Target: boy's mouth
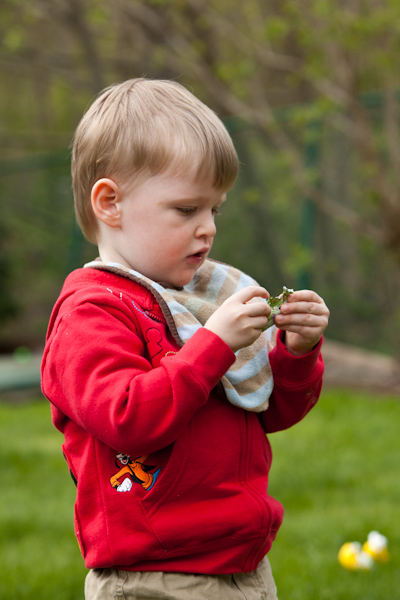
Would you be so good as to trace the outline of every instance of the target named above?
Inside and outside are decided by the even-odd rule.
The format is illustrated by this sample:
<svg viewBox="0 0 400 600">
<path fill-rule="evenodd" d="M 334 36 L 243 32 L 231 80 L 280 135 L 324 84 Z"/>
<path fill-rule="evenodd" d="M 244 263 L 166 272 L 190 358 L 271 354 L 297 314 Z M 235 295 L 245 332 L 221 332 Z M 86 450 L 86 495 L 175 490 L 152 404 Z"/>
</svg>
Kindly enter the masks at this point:
<svg viewBox="0 0 400 600">
<path fill-rule="evenodd" d="M 207 255 L 210 249 L 208 247 L 203 249 L 202 250 L 187 257 L 190 262 L 201 262 Z"/>
</svg>

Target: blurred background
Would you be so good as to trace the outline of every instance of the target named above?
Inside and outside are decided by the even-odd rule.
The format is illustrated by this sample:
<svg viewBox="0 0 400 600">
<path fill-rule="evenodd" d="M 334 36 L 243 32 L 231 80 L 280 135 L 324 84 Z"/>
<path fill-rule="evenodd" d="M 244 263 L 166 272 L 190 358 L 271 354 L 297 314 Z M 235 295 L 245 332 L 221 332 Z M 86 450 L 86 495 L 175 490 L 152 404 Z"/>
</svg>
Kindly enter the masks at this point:
<svg viewBox="0 0 400 600">
<path fill-rule="evenodd" d="M 39 363 L 50 313 L 67 273 L 96 256 L 96 248 L 85 240 L 75 224 L 70 176 L 70 142 L 85 109 L 103 87 L 133 77 L 172 78 L 186 86 L 220 115 L 233 138 L 241 161 L 240 177 L 218 219 L 213 256 L 247 271 L 276 296 L 286 286 L 295 288 L 312 287 L 323 297 L 332 312 L 325 345 L 326 383 L 320 403 L 299 426 L 272 436 L 275 461 L 271 474 L 271 491 L 286 507 L 285 522 L 270 555 L 281 600 L 379 600 L 397 597 L 400 562 L 399 496 L 400 346 L 400 2 L 396 0 L 18 0 L 0 0 L 0 461 L 3 484 L 0 501 L 0 598 L 76 600 L 82 597 L 85 571 L 73 531 L 74 489 L 61 453 L 62 436 L 51 426 L 49 408 L 39 390 Z M 364 573 L 345 571 L 336 560 L 340 546 L 349 541 L 364 542 L 369 531 L 376 529 L 388 537 L 391 561 Z"/>
<path fill-rule="evenodd" d="M 278 2 L 222 0 L 112 0 L 3 0 L 0 5 L 0 318 L 0 353 L 9 353 L 20 347 L 37 352 L 42 348 L 49 314 L 66 274 L 96 255 L 96 248 L 84 241 L 74 222 L 69 166 L 71 137 L 86 107 L 104 86 L 132 77 L 173 78 L 184 84 L 220 115 L 234 139 L 241 161 L 241 175 L 220 218 L 213 256 L 248 271 L 274 295 L 287 287 L 313 287 L 323 296 L 332 311 L 328 335 L 331 339 L 392 355 L 399 355 L 400 311 L 400 162 L 399 99 L 400 3 L 386 0 L 282 0 Z"/>
</svg>

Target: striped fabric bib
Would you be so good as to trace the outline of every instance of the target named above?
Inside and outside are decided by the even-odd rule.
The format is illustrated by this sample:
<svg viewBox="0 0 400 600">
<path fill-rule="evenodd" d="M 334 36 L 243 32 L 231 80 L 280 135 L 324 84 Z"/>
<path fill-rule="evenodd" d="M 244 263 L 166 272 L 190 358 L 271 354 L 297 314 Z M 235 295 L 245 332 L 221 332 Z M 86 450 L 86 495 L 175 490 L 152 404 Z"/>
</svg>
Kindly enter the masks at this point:
<svg viewBox="0 0 400 600">
<path fill-rule="evenodd" d="M 248 286 L 257 284 L 252 278 L 231 266 L 208 259 L 197 271 L 192 281 L 181 289 L 166 288 L 135 271 L 117 263 L 93 261 L 85 265 L 85 267 L 113 272 L 141 284 L 152 293 L 159 304 L 175 340 L 181 346 L 200 328 L 223 302 L 234 293 Z M 273 378 L 269 362 L 268 349 L 274 327 L 263 332 L 253 344 L 236 352 L 236 360 L 221 380 L 228 400 L 235 405 L 249 411 L 260 412 L 267 409 L 269 400 L 273 387 Z"/>
</svg>

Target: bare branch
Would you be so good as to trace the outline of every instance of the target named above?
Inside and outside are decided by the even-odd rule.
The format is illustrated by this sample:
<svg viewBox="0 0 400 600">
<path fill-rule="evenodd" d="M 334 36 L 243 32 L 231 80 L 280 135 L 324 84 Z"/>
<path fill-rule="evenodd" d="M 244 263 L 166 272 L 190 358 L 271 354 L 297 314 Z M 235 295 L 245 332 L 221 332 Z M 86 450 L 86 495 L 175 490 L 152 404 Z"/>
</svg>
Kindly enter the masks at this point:
<svg viewBox="0 0 400 600">
<path fill-rule="evenodd" d="M 399 130 L 400 116 L 399 103 L 396 90 L 392 84 L 388 83 L 385 90 L 384 97 L 384 121 L 386 136 L 388 143 L 389 159 L 391 163 L 392 169 L 396 184 L 398 190 L 400 187 L 400 141 Z"/>
<path fill-rule="evenodd" d="M 93 33 L 90 28 L 86 20 L 84 7 L 81 0 L 68 0 L 64 9 L 64 16 L 70 24 L 72 30 L 79 42 L 84 52 L 92 77 L 92 89 L 95 94 L 104 87 L 103 72 L 103 67 L 96 46 Z"/>
<path fill-rule="evenodd" d="M 277 120 L 276 114 L 263 94 L 256 103 L 255 97 L 250 98 L 251 104 L 241 100 L 231 92 L 230 88 L 214 75 L 202 56 L 186 38 L 180 30 L 168 31 L 168 36 L 164 36 L 165 30 L 159 15 L 148 6 L 138 1 L 132 3 L 130 7 L 135 17 L 163 36 L 166 44 L 176 57 L 184 57 L 190 62 L 193 75 L 198 79 L 209 94 L 225 107 L 229 113 L 240 116 L 269 135 L 277 149 L 283 152 L 290 162 L 295 179 L 301 193 L 306 197 L 310 199 L 327 214 L 343 222 L 360 233 L 380 242 L 384 239 L 381 227 L 373 225 L 366 221 L 355 211 L 348 207 L 340 205 L 332 200 L 308 181 L 306 167 L 304 163 L 302 150 L 291 140 Z"/>
</svg>

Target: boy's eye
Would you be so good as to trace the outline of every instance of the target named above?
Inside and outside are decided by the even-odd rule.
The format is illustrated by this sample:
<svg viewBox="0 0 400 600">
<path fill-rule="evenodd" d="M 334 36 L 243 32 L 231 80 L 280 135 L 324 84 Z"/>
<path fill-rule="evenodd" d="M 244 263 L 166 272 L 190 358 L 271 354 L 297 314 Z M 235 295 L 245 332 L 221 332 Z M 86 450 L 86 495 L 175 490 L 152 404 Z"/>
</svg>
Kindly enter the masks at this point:
<svg viewBox="0 0 400 600">
<path fill-rule="evenodd" d="M 179 212 L 184 215 L 189 215 L 195 212 L 197 208 L 193 207 L 177 207 L 178 212 Z"/>
<path fill-rule="evenodd" d="M 176 207 L 176 210 L 183 215 L 189 216 L 197 212 L 197 207 Z M 211 209 L 214 216 L 220 214 L 220 212 L 219 208 L 215 207 Z"/>
</svg>

